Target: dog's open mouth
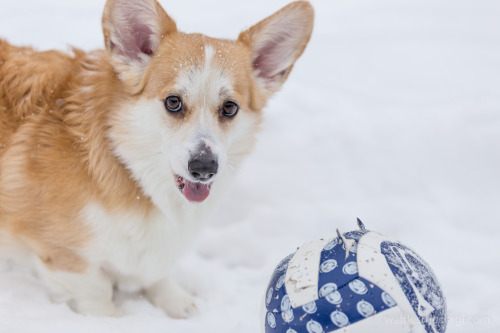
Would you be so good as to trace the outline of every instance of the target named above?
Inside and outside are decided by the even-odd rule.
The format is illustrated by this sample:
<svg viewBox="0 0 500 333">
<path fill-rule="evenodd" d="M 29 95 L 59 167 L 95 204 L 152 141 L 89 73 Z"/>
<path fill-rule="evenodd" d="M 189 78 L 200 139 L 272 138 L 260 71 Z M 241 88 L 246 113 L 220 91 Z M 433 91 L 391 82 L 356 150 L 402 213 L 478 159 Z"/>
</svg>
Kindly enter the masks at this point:
<svg viewBox="0 0 500 333">
<path fill-rule="evenodd" d="M 193 202 L 199 203 L 204 201 L 208 197 L 210 193 L 212 183 L 206 184 L 198 182 L 191 182 L 180 176 L 177 176 L 177 185 L 179 189 L 188 201 Z"/>
</svg>

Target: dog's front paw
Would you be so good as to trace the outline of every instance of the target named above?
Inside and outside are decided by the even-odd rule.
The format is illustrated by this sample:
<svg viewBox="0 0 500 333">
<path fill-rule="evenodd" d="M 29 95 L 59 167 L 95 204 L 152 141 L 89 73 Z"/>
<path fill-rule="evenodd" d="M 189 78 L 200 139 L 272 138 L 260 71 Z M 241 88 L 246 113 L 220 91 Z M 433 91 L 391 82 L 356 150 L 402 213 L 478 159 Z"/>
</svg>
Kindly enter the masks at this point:
<svg viewBox="0 0 500 333">
<path fill-rule="evenodd" d="M 196 305 L 196 298 L 185 290 L 174 281 L 169 278 L 166 278 L 146 290 L 146 295 L 154 305 L 161 308 L 170 316 L 174 318 L 188 318 L 198 314 L 199 311 Z"/>
<path fill-rule="evenodd" d="M 174 318 L 188 318 L 199 314 L 198 306 L 197 308 L 196 304 L 196 300 L 194 296 L 188 293 L 182 289 L 179 289 L 176 295 L 171 295 L 166 299 L 162 301 L 160 307 L 170 316 Z"/>
</svg>

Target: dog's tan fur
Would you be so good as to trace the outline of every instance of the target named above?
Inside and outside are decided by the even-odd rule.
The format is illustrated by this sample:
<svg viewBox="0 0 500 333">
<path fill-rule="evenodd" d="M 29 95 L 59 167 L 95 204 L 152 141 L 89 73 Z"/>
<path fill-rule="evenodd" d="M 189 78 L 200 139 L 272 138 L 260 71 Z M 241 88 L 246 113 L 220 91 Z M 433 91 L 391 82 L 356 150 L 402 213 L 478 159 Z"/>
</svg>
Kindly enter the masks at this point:
<svg viewBox="0 0 500 333">
<path fill-rule="evenodd" d="M 106 131 L 108 112 L 120 98 L 132 98 L 123 92 L 122 84 L 107 61 L 105 52 L 98 52 L 90 56 L 75 49 L 73 57 L 56 51 L 36 52 L 28 48 L 13 47 L 2 41 L 0 45 L 0 84 L 2 88 L 0 105 L 3 110 L 0 114 L 1 143 L 0 158 L 1 175 L 0 184 L 0 223 L 41 258 L 46 263 L 54 269 L 81 272 L 86 268 L 86 261 L 78 255 L 78 250 L 91 236 L 90 231 L 80 223 L 79 213 L 87 202 L 94 200 L 102 201 L 109 209 L 134 208 L 146 215 L 151 207 L 151 203 L 132 179 L 129 173 L 107 147 Z M 79 91 L 81 86 L 92 87 L 86 92 Z M 144 200 L 136 200 L 137 196 L 144 197 Z M 90 71 L 95 75 L 87 75 Z"/>
<path fill-rule="evenodd" d="M 256 127 L 260 121 L 260 114 L 268 99 L 287 78 L 293 65 L 282 74 L 278 84 L 264 88 L 254 79 L 252 60 L 254 38 L 267 23 L 286 11 L 303 10 L 312 22 L 312 10 L 307 2 L 295 3 L 241 34 L 237 41 L 219 40 L 195 34 L 188 35 L 178 32 L 175 24 L 155 0 L 162 39 L 150 62 L 144 70 L 131 69 L 132 65 L 124 62 L 116 56 L 114 46 L 110 39 L 115 1 L 109 0 L 103 14 L 103 29 L 107 50 L 86 53 L 75 48 L 71 55 L 56 51 L 38 52 L 30 48 L 13 46 L 0 39 L 0 229 L 40 259 L 50 270 L 77 273 L 84 273 L 92 264 L 82 253 L 82 249 L 91 245 L 96 234 L 83 219 L 82 212 L 89 203 L 96 202 L 112 215 L 127 211 L 146 220 L 157 208 L 131 173 L 125 162 L 115 155 L 109 133 L 124 106 L 132 104 L 142 99 L 162 101 L 168 93 L 175 90 L 174 83 L 178 73 L 174 69 L 177 63 L 183 63 L 187 66 L 202 66 L 204 61 L 204 46 L 209 45 L 223 53 L 213 59 L 213 67 L 230 68 L 230 78 L 234 85 L 234 98 L 239 101 L 241 109 L 253 114 Z M 184 118 L 173 119 L 165 126 L 176 127 L 189 125 L 197 111 L 189 108 Z M 310 31 L 306 31 L 296 51 L 296 59 L 302 53 L 309 39 Z M 231 120 L 219 119 L 221 132 L 230 130 Z M 240 149 L 240 153 L 244 155 L 253 147 L 253 137 Z"/>
</svg>

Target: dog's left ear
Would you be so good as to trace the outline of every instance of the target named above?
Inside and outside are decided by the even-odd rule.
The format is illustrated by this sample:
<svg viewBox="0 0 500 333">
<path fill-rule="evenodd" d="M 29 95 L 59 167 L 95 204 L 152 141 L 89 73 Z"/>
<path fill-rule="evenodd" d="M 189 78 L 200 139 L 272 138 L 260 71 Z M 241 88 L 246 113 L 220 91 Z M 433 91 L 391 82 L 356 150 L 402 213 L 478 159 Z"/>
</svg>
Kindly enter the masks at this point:
<svg viewBox="0 0 500 333">
<path fill-rule="evenodd" d="M 252 63 L 255 76 L 259 85 L 268 96 L 277 91 L 285 81 L 291 71 L 294 64 L 303 52 L 310 38 L 313 29 L 314 11 L 311 5 L 308 1 L 296 1 L 286 6 L 274 14 L 255 25 L 246 31 L 242 32 L 238 38 L 239 41 L 249 46 L 251 51 Z"/>
<path fill-rule="evenodd" d="M 176 24 L 166 13 L 159 3 L 155 0 L 107 0 L 102 19 L 103 31 L 106 48 L 111 57 L 115 69 L 123 80 L 133 85 L 138 85 L 147 66 L 158 48 L 162 38 L 177 31 Z"/>
</svg>

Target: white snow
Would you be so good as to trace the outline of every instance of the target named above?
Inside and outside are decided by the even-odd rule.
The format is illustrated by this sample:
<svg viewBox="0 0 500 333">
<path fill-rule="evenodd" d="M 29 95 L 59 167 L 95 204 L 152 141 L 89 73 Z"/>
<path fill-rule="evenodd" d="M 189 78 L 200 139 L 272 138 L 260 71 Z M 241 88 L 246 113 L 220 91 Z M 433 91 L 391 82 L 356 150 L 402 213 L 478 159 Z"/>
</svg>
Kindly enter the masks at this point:
<svg viewBox="0 0 500 333">
<path fill-rule="evenodd" d="M 399 239 L 415 249 L 433 267 L 443 286 L 447 297 L 450 320 L 448 332 L 500 332 L 500 2 L 496 0 L 313 0 L 317 15 L 315 29 L 310 45 L 294 69 L 287 83 L 266 109 L 266 120 L 256 150 L 246 162 L 224 205 L 199 238 L 196 246 L 180 263 L 175 277 L 200 298 L 200 315 L 188 320 L 172 320 L 138 295 L 119 295 L 117 302 L 126 315 L 122 318 L 95 318 L 76 315 L 65 304 L 52 304 L 41 282 L 20 268 L 0 261 L 0 332 L 17 333 L 32 332 L 178 332 L 227 332 L 250 333 L 260 332 L 260 306 L 271 273 L 277 263 L 302 243 L 322 237 L 335 237 L 337 227 L 345 232 L 356 228 L 356 217 L 361 218 L 367 227 Z M 0 36 L 16 44 L 29 44 L 41 49 L 66 49 L 69 44 L 86 49 L 100 48 L 102 44 L 100 16 L 105 1 L 29 0 L 0 0 Z M 185 32 L 201 32 L 218 37 L 235 38 L 239 32 L 287 3 L 281 0 L 232 1 L 228 0 L 184 1 L 162 0 L 163 5 Z"/>
</svg>

